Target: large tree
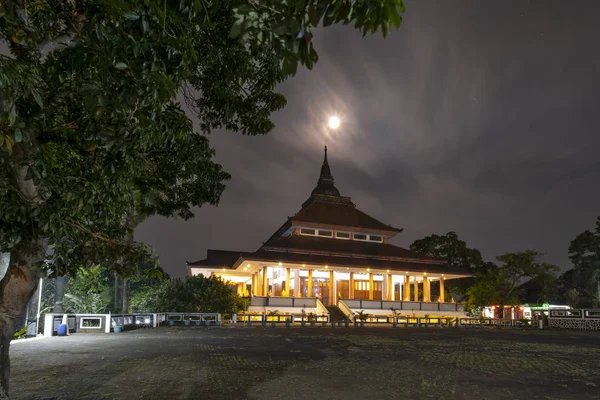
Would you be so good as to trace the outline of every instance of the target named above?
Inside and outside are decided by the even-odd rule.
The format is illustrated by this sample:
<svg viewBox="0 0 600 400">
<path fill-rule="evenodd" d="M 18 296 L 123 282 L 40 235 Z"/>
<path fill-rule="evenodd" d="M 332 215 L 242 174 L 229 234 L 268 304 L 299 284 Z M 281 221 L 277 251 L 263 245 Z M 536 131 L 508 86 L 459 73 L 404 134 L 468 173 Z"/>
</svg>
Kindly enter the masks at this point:
<svg viewBox="0 0 600 400">
<path fill-rule="evenodd" d="M 569 257 L 574 267 L 569 282 L 565 282 L 568 286 L 577 288 L 583 296 L 583 303 L 587 305 L 592 305 L 596 307 L 600 305 L 600 216 L 596 221 L 596 227 L 592 230 L 587 230 L 577 235 L 575 239 L 570 242 L 569 250 Z"/>
<path fill-rule="evenodd" d="M 284 106 L 286 100 L 273 89 L 285 77 L 294 74 L 298 63 L 311 68 L 318 58 L 312 43 L 311 26 L 351 22 L 364 33 L 381 31 L 385 34 L 401 23 L 402 0 L 264 0 L 260 1 L 224 0 L 6 0 L 0 3 L 0 39 L 10 44 L 10 55 L 0 55 L 0 398 L 8 397 L 9 347 L 16 320 L 37 286 L 38 278 L 48 272 L 52 277 L 76 273 L 78 269 L 102 264 L 125 278 L 152 255 L 146 246 L 133 240 L 132 231 L 142 218 L 155 214 L 191 218 L 193 206 L 217 204 L 229 176 L 213 160 L 213 153 L 205 134 L 218 127 L 253 135 L 267 133 L 274 127 L 269 115 Z M 181 93 L 195 109 L 200 122 L 200 132 L 195 132 L 191 121 L 176 100 Z"/>
<path fill-rule="evenodd" d="M 481 273 L 489 264 L 485 263 L 479 250 L 467 247 L 466 241 L 460 240 L 456 233 L 452 231 L 444 235 L 438 235 L 434 234 L 415 241 L 410 245 L 410 249 L 437 258 L 447 260 L 449 267 L 459 268 L 472 273 Z M 467 289 L 474 283 L 474 278 L 447 281 L 447 289 L 453 294 L 461 296 L 465 295 Z"/>
<path fill-rule="evenodd" d="M 555 279 L 555 275 L 559 268 L 554 265 L 542 262 L 541 258 L 542 254 L 533 250 L 527 250 L 519 252 L 503 254 L 495 258 L 500 264 L 490 267 L 477 276 L 477 280 L 467 291 L 469 307 L 474 308 L 492 305 L 499 305 L 500 318 L 503 318 L 504 305 L 514 305 L 520 303 L 523 295 L 522 286 L 525 281 L 533 280 L 545 285 L 548 281 Z"/>
</svg>

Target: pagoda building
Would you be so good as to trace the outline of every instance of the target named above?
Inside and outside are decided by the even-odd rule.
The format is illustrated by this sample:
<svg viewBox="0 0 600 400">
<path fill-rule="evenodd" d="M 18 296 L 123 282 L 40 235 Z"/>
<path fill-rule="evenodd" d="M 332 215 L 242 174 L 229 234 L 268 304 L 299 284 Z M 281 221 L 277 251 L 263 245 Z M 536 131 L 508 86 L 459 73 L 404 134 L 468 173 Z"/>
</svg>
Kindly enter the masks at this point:
<svg viewBox="0 0 600 400">
<path fill-rule="evenodd" d="M 470 277 L 471 273 L 449 266 L 446 261 L 389 244 L 389 240 L 403 231 L 383 223 L 356 208 L 350 197 L 342 196 L 336 187 L 327 158 L 327 146 L 317 184 L 310 196 L 302 205 L 300 211 L 290 218 L 255 252 L 208 250 L 206 259 L 187 263 L 188 275 L 216 275 L 235 284 L 240 295 L 251 297 L 249 311 L 267 312 L 274 310 L 289 313 L 297 313 L 301 310 L 322 314 L 336 306 L 349 317 L 358 310 L 365 310 L 372 314 L 389 314 L 390 307 L 413 315 L 464 315 L 464 308 L 445 296 L 444 286 L 446 280 Z"/>
</svg>

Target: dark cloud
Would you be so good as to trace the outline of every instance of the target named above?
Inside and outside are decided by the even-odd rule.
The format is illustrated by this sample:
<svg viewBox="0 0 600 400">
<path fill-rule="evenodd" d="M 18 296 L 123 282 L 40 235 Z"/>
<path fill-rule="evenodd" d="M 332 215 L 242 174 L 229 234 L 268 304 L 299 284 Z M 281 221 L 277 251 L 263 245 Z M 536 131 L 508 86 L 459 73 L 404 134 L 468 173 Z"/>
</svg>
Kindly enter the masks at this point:
<svg viewBox="0 0 600 400">
<path fill-rule="evenodd" d="M 463 1 L 441 2 L 407 1 L 407 12 L 401 29 L 386 38 L 362 36 L 350 27 L 334 27 L 316 32 L 316 44 L 321 59 L 313 71 L 303 71 L 279 88 L 288 98 L 288 108 L 274 116 L 278 128 L 266 137 L 245 137 L 227 132 L 214 133 L 211 138 L 219 160 L 233 177 L 219 207 L 202 207 L 194 220 L 186 222 L 153 217 L 140 228 L 137 237 L 156 247 L 167 271 L 175 275 L 185 274 L 185 260 L 203 259 L 207 248 L 254 250 L 300 207 L 316 183 L 322 157 L 322 146 L 327 144 L 336 185 L 344 195 L 351 196 L 360 209 L 394 226 L 406 228 L 394 242 L 405 247 L 421 236 L 454 230 L 472 246 L 479 248 L 488 259 L 503 252 L 534 248 L 547 254 L 547 260 L 568 267 L 567 246 L 576 234 L 590 227 L 600 211 L 599 119 L 600 55 L 598 49 L 600 5 L 595 1 L 580 1 L 567 7 L 563 1 L 513 1 L 497 2 Z M 339 114 L 344 124 L 336 134 L 327 133 L 326 120 L 330 114 Z"/>
</svg>

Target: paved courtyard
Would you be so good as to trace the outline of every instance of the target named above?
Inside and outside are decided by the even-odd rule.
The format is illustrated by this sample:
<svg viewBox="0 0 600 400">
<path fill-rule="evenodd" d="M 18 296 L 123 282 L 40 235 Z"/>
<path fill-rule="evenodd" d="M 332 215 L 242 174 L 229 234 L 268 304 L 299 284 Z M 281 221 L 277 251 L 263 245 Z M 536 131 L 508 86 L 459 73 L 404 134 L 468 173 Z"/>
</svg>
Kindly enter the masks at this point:
<svg viewBox="0 0 600 400">
<path fill-rule="evenodd" d="M 453 329 L 329 328 L 216 328 L 182 327 L 137 330 L 116 334 L 80 334 L 18 343 L 11 346 L 12 368 L 11 399 L 361 399 L 600 399 L 600 333 L 587 332 Z"/>
</svg>

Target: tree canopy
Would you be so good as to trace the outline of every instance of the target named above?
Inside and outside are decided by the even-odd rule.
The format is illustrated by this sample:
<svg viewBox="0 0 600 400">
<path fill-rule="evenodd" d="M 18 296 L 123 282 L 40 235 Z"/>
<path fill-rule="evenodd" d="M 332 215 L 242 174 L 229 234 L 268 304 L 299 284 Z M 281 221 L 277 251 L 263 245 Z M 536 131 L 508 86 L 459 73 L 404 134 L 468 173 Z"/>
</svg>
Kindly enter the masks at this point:
<svg viewBox="0 0 600 400">
<path fill-rule="evenodd" d="M 46 270 L 55 277 L 100 264 L 123 276 L 129 276 L 152 255 L 148 247 L 133 240 L 133 228 L 149 214 L 192 218 L 192 208 L 206 204 L 217 204 L 230 176 L 215 162 L 206 134 L 219 127 L 251 135 L 268 133 L 274 127 L 269 115 L 285 105 L 285 98 L 274 91 L 275 85 L 294 73 L 299 62 L 309 68 L 319 59 L 312 43 L 312 27 L 337 23 L 352 23 L 365 34 L 380 31 L 385 35 L 400 24 L 404 7 L 401 0 L 275 0 L 253 1 L 231 0 L 182 0 L 175 2 L 152 0 L 7 0 L 0 3 L 0 39 L 9 43 L 10 55 L 0 55 L 0 327 L 0 397 L 8 389 L 8 345 L 15 322 L 36 287 L 38 277 Z M 198 132 L 177 99 L 181 95 L 194 109 L 199 122 Z"/>
<path fill-rule="evenodd" d="M 596 221 L 596 227 L 592 230 L 586 230 L 578 235 L 570 242 L 569 249 L 569 257 L 573 264 L 573 272 L 565 283 L 567 287 L 576 288 L 580 293 L 582 303 L 596 306 L 600 305 L 600 216 Z"/>
<path fill-rule="evenodd" d="M 474 308 L 492 305 L 499 305 L 502 312 L 504 306 L 519 304 L 523 297 L 522 285 L 525 281 L 532 280 L 542 282 L 553 281 L 559 269 L 557 266 L 540 261 L 542 254 L 533 250 L 526 250 L 521 252 L 507 253 L 495 258 L 500 263 L 493 268 L 489 268 L 478 276 L 476 281 L 467 291 L 469 307 Z"/>
<path fill-rule="evenodd" d="M 460 240 L 456 232 L 451 231 L 444 235 L 438 235 L 434 234 L 415 241 L 410 245 L 410 249 L 437 258 L 447 260 L 449 266 L 462 269 L 469 272 L 476 273 L 482 272 L 488 265 L 484 262 L 481 254 L 479 250 L 467 247 L 466 241 Z M 473 284 L 473 279 L 447 280 L 447 289 L 456 294 L 461 295 L 465 295 L 467 288 Z"/>
</svg>

